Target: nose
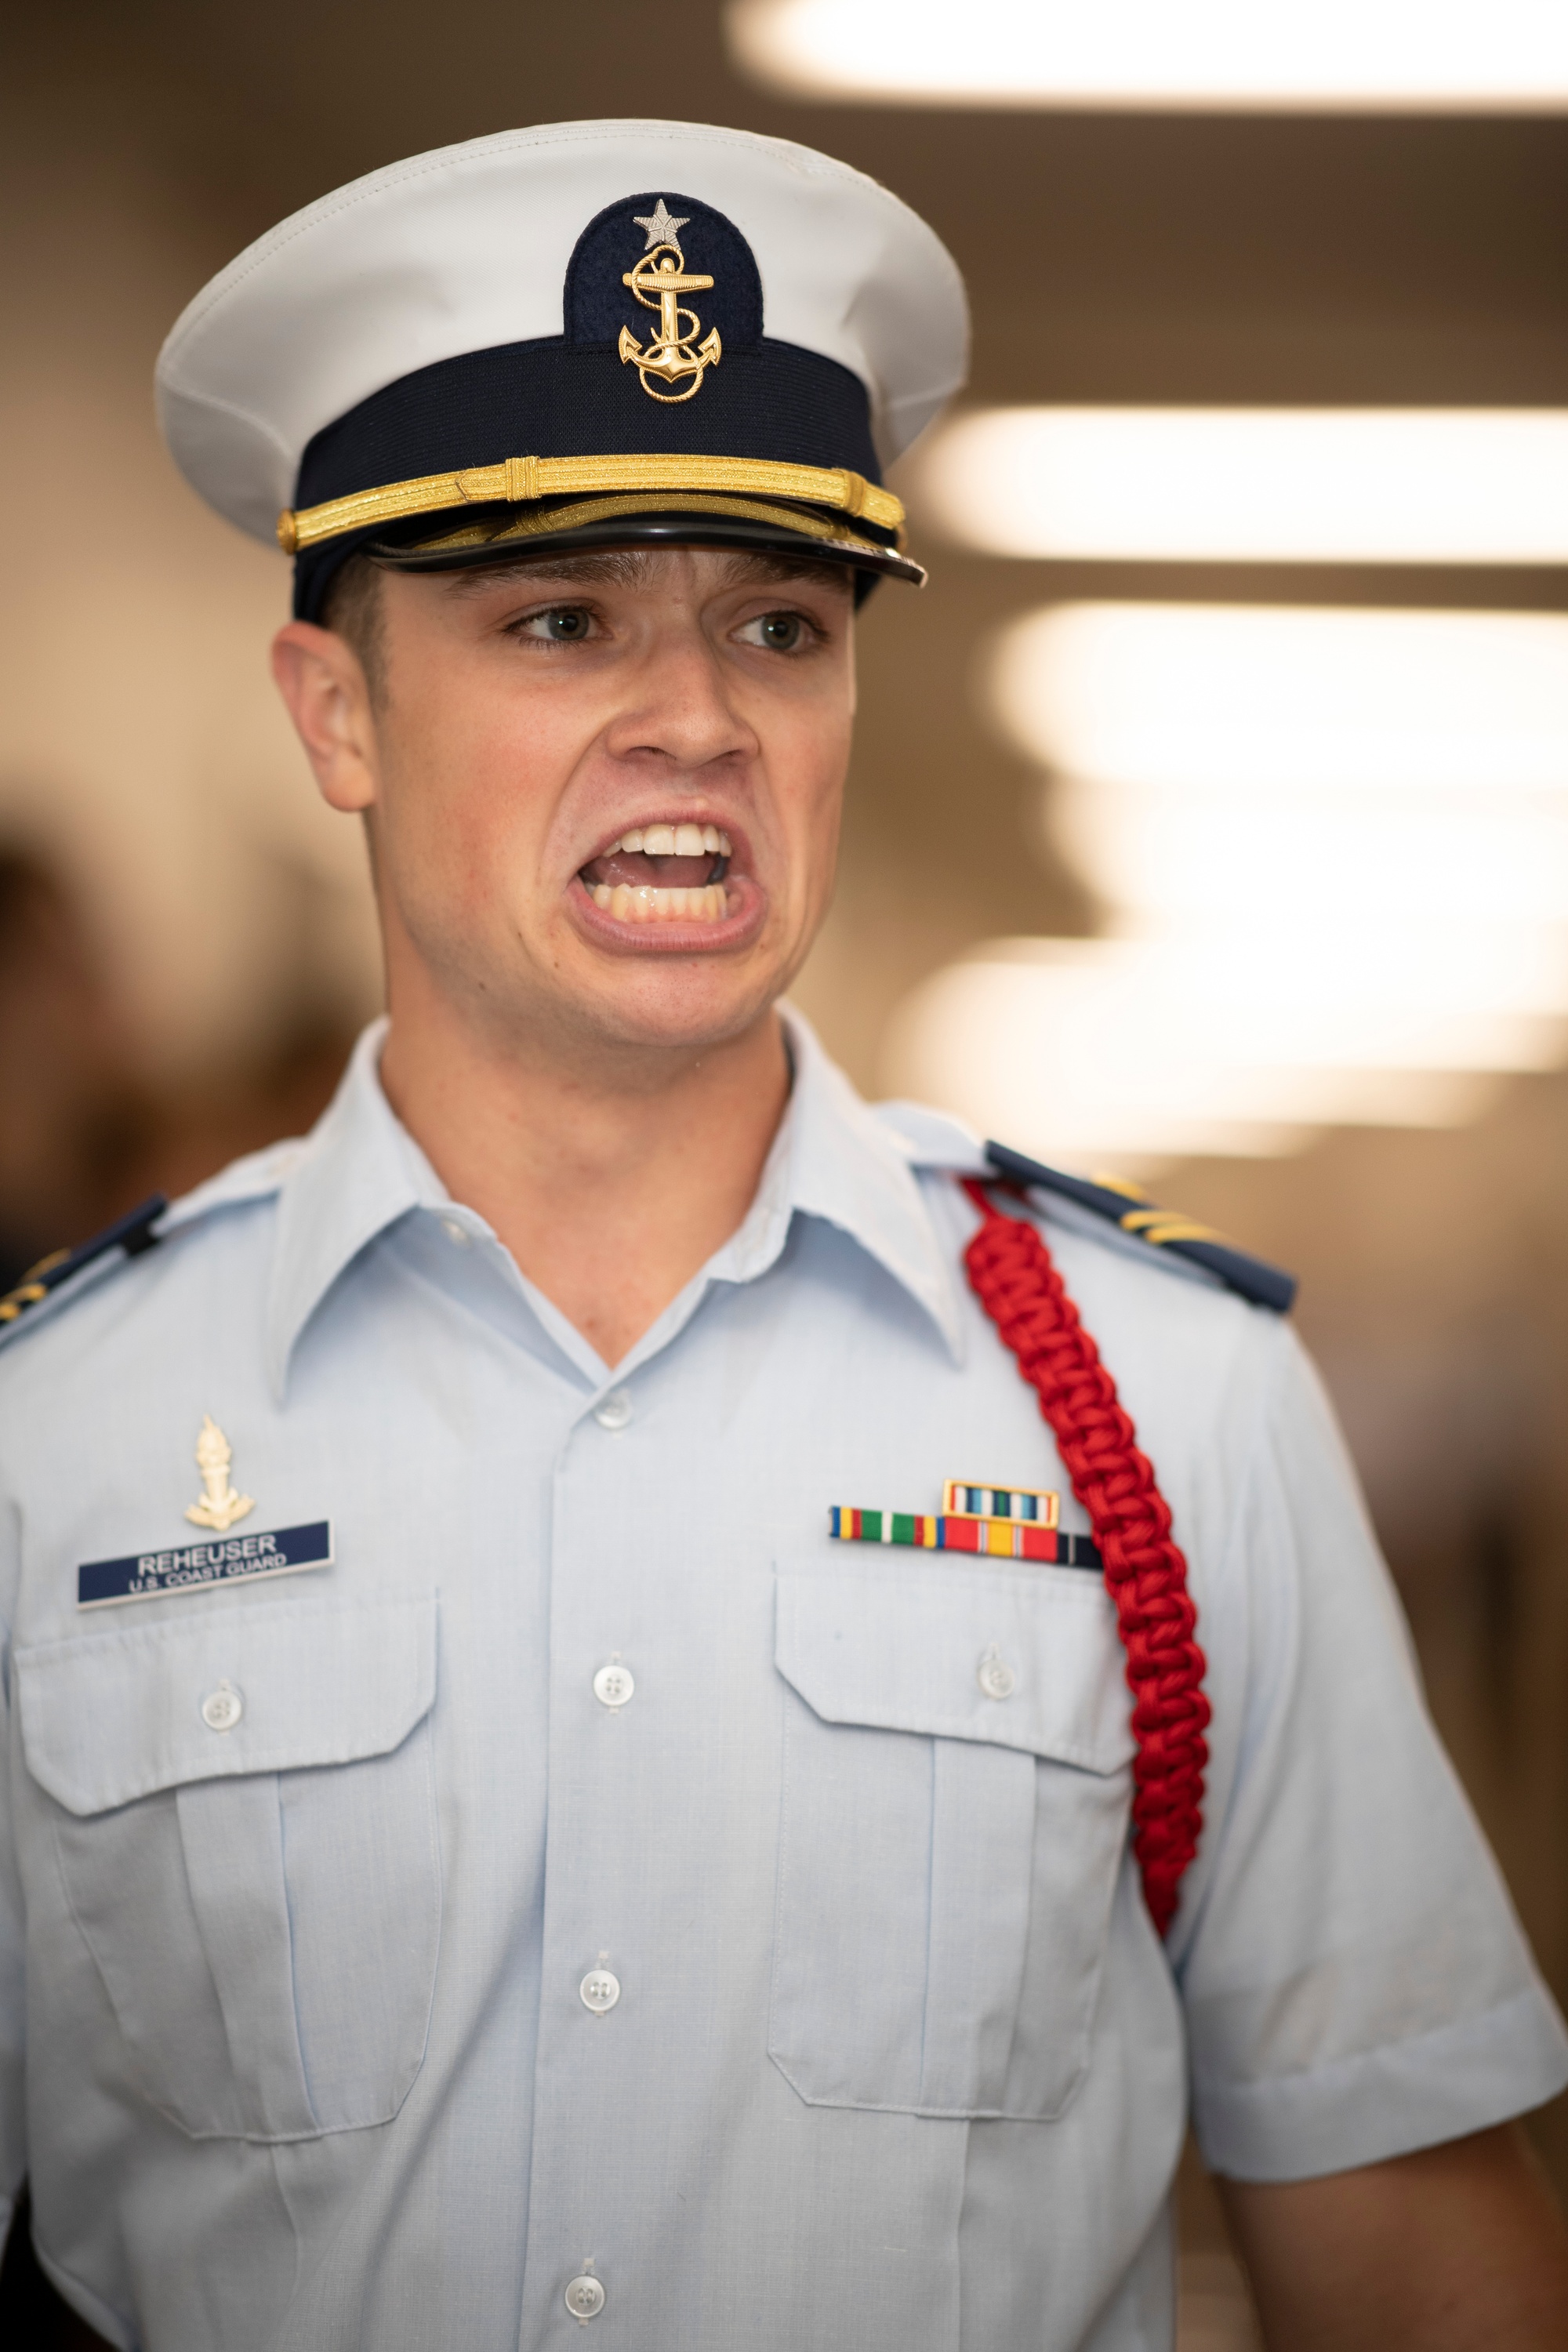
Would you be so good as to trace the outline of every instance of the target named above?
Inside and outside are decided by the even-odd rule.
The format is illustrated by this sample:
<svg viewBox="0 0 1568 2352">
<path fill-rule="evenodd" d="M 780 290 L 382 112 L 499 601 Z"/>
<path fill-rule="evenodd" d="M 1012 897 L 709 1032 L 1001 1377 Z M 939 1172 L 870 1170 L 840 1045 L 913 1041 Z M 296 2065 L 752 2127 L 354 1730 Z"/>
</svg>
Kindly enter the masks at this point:
<svg viewBox="0 0 1568 2352">
<path fill-rule="evenodd" d="M 690 774 L 725 761 L 744 762 L 760 748 L 754 730 L 737 708 L 723 665 L 696 619 L 679 618 L 658 632 L 645 659 L 627 677 L 627 700 L 606 731 L 606 746 L 616 757 L 657 766 L 660 772 Z"/>
</svg>

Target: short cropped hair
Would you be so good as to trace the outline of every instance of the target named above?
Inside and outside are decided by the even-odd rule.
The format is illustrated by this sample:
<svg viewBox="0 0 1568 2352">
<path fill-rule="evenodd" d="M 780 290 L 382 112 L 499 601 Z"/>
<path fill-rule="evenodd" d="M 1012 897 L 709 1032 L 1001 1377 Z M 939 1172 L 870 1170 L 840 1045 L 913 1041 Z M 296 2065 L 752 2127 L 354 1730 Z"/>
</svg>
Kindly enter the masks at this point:
<svg viewBox="0 0 1568 2352">
<path fill-rule="evenodd" d="M 381 592 L 381 569 L 370 555 L 358 550 L 348 557 L 327 584 L 321 609 L 321 625 L 342 637 L 354 652 L 363 669 L 373 705 L 384 700 L 386 679 L 385 630 Z"/>
</svg>

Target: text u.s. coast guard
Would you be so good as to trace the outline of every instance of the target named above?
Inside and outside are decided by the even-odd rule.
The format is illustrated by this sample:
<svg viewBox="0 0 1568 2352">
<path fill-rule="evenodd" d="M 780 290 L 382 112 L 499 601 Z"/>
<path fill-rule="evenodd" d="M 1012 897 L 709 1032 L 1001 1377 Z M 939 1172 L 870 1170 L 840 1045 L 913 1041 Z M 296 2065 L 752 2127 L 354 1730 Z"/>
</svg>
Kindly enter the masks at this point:
<svg viewBox="0 0 1568 2352">
<path fill-rule="evenodd" d="M 285 1574 L 331 1563 L 331 1522 L 321 1521 L 274 1532 L 259 1532 L 79 1565 L 78 1607 L 89 1608 L 245 1580 Z"/>
</svg>

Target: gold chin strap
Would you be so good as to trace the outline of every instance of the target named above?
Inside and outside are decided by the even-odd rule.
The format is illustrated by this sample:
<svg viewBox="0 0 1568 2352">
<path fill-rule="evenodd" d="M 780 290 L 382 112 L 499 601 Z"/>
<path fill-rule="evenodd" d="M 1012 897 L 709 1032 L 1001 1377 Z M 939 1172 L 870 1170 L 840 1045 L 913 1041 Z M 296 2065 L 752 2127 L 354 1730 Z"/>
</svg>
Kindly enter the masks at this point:
<svg viewBox="0 0 1568 2352">
<path fill-rule="evenodd" d="M 900 531 L 905 512 L 900 500 L 852 470 L 716 457 L 620 456 L 544 458 L 531 456 L 505 460 L 493 466 L 421 478 L 348 495 L 305 509 L 282 511 L 276 528 L 279 544 L 289 555 L 359 528 L 472 504 L 522 503 L 545 498 L 603 492 L 727 492 L 787 499 L 837 509 L 885 530 Z"/>
</svg>

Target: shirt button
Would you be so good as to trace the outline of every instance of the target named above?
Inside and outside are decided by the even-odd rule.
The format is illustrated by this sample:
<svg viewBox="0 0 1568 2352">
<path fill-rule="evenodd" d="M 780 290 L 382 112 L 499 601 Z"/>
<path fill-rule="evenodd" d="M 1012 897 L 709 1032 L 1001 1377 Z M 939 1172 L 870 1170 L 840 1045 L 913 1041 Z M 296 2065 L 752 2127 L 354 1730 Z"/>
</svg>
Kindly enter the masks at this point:
<svg viewBox="0 0 1568 2352">
<path fill-rule="evenodd" d="M 582 1980 L 579 1990 L 583 2004 L 595 2015 L 605 2015 L 616 2005 L 621 1996 L 621 1988 L 618 1979 L 607 1969 L 596 1968 L 588 1972 Z"/>
<path fill-rule="evenodd" d="M 584 2322 L 597 2316 L 604 2310 L 605 2296 L 604 2286 L 596 2277 L 584 2273 L 573 2279 L 565 2289 L 564 2299 L 567 2309 L 574 2317 Z"/>
<path fill-rule="evenodd" d="M 456 1218 L 445 1218 L 441 1220 L 444 1232 L 450 1242 L 456 1246 L 464 1247 L 470 1245 L 471 1237 L 468 1230 Z"/>
<path fill-rule="evenodd" d="M 243 1704 L 240 1695 L 225 1680 L 202 1702 L 201 1712 L 203 1720 L 211 1730 L 221 1733 L 230 1731 L 240 1720 L 243 1713 Z"/>
<path fill-rule="evenodd" d="M 1016 1679 L 1013 1669 L 1005 1663 L 994 1645 L 986 1651 L 980 1663 L 977 1678 L 983 1693 L 989 1698 L 999 1701 L 1005 1700 L 1012 1695 L 1016 1687 Z"/>
<path fill-rule="evenodd" d="M 605 1431 L 617 1432 L 628 1425 L 633 1416 L 633 1407 L 630 1396 L 625 1390 L 616 1390 L 606 1395 L 594 1410 L 594 1418 Z"/>
<path fill-rule="evenodd" d="M 630 1670 L 618 1664 L 603 1665 L 595 1675 L 593 1684 L 594 1694 L 602 1705 L 610 1709 L 617 1709 L 628 1703 L 635 1692 L 635 1681 Z"/>
</svg>

